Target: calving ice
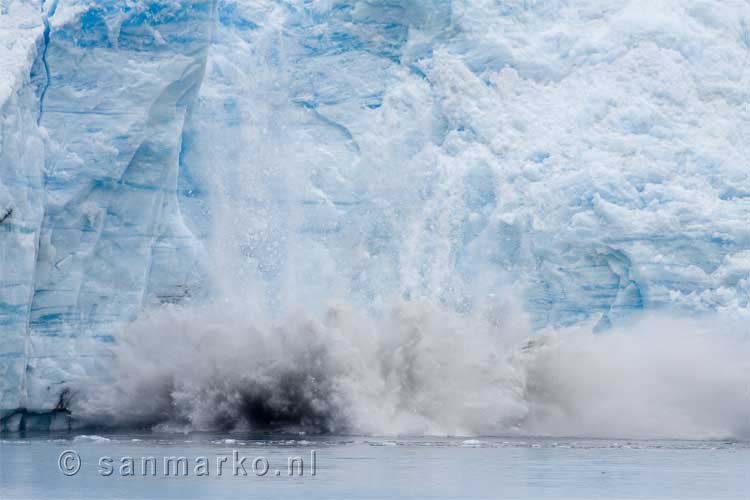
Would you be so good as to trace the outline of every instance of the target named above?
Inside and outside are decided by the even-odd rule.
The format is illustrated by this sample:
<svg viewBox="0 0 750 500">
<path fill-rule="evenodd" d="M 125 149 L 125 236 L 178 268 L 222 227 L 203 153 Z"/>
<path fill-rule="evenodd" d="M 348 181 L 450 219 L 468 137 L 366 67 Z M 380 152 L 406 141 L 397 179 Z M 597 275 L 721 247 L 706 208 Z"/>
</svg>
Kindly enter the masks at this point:
<svg viewBox="0 0 750 500">
<path fill-rule="evenodd" d="M 0 13 L 0 430 L 63 429 L 84 425 L 182 430 L 277 430 L 377 434 L 534 434 L 700 438 L 748 436 L 748 345 L 745 337 L 750 304 L 750 178 L 745 152 L 750 134 L 747 2 L 727 0 L 717 9 L 699 0 L 632 1 L 335 0 L 106 0 L 4 1 Z"/>
</svg>

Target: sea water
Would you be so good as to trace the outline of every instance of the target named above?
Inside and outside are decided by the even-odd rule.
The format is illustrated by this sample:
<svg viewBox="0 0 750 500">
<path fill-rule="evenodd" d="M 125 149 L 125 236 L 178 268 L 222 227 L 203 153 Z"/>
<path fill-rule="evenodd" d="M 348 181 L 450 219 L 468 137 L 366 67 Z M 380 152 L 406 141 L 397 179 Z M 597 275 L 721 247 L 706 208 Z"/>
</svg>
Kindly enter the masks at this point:
<svg viewBox="0 0 750 500">
<path fill-rule="evenodd" d="M 150 434 L 5 436 L 0 444 L 0 496 L 3 500 L 26 499 L 97 499 L 134 498 L 187 499 L 209 497 L 216 499 L 319 499 L 328 498 L 367 499 L 393 498 L 468 499 L 526 498 L 587 499 L 615 498 L 630 499 L 669 498 L 733 499 L 747 498 L 750 485 L 747 470 L 750 459 L 748 443 L 728 441 L 668 441 L 523 438 L 399 438 L 282 436 L 278 435 Z M 185 475 L 183 470 L 163 473 L 163 458 L 187 458 L 189 466 Z M 194 466 L 202 456 L 210 462 L 206 475 L 197 475 Z M 155 458 L 156 473 L 142 474 L 142 460 Z M 77 454 L 81 469 L 71 475 L 77 462 L 60 458 L 65 452 Z M 232 462 L 234 454 L 248 458 L 236 472 Z M 226 457 L 222 473 L 218 475 L 214 465 L 219 458 Z M 134 464 L 131 475 L 121 465 L 132 457 Z M 290 460 L 298 460 L 290 474 Z M 101 467 L 110 458 L 111 466 Z"/>
</svg>

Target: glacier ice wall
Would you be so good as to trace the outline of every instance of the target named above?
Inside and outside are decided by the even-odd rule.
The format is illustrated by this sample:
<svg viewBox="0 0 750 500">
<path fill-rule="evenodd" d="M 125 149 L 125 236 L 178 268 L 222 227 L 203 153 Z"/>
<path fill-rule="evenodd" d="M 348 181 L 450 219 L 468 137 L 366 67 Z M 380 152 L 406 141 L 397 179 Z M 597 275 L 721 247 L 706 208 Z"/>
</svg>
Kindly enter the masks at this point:
<svg viewBox="0 0 750 500">
<path fill-rule="evenodd" d="M 67 382 L 95 370 L 96 352 L 142 311 L 161 304 L 250 296 L 277 314 L 342 298 L 358 306 L 376 309 L 395 300 L 426 300 L 464 313 L 511 288 L 522 297 L 534 330 L 595 319 L 598 330 L 627 325 L 638 312 L 665 309 L 746 318 L 750 293 L 750 176 L 744 149 L 750 138 L 749 74 L 750 10 L 742 0 L 723 1 L 721 9 L 701 0 L 627 1 L 495 0 L 284 0 L 145 1 L 3 0 L 0 4 L 0 339 L 0 412 L 24 408 L 35 413 L 56 407 Z"/>
<path fill-rule="evenodd" d="M 0 377 L 3 385 L 0 394 L 0 417 L 4 410 L 22 407 L 25 403 L 21 398 L 25 385 L 26 346 L 30 300 L 34 292 L 33 280 L 36 264 L 37 237 L 43 215 L 43 172 L 45 159 L 43 137 L 37 126 L 38 94 L 31 80 L 31 70 L 41 49 L 44 26 L 37 10 L 30 4 L 14 4 L 10 7 L 3 2 L 0 18 L 0 31 L 2 35 L 0 47 L 0 118 L 0 220 L 0 253 L 2 257 L 0 299 Z M 11 16 L 9 7 L 14 9 Z"/>
<path fill-rule="evenodd" d="M 179 168 L 183 130 L 204 71 L 213 20 L 214 3 L 104 2 L 99 3 L 53 2 L 40 6 L 19 2 L 4 3 L 2 20 L 12 25 L 1 33 L 9 61 L 18 60 L 18 68 L 9 68 L 10 85 L 4 89 L 2 167 L 0 174 L 3 211 L 6 215 L 2 228 L 2 347 L 0 365 L 3 376 L 1 408 L 39 411 L 57 407 L 64 381 L 86 372 L 99 343 L 110 341 L 119 324 L 133 318 L 148 303 L 180 299 L 199 276 L 197 269 L 199 246 L 181 212 L 179 200 L 193 196 L 187 172 Z"/>
</svg>

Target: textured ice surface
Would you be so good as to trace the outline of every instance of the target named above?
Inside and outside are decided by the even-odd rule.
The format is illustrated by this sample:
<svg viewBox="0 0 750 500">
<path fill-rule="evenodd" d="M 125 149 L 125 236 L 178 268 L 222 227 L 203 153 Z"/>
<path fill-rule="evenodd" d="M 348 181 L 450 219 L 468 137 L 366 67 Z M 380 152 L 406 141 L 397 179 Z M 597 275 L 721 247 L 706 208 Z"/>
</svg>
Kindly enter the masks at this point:
<svg viewBox="0 0 750 500">
<path fill-rule="evenodd" d="M 730 1 L 718 12 L 701 2 L 527 2 L 456 1 L 452 2 L 314 2 L 306 4 L 222 4 L 197 117 L 202 126 L 186 162 L 204 165 L 217 160 L 226 168 L 222 192 L 233 202 L 222 220 L 248 228 L 245 251 L 270 282 L 281 276 L 298 281 L 281 289 L 303 303 L 332 287 L 369 302 L 390 289 L 410 297 L 430 296 L 461 307 L 471 304 L 476 292 L 510 280 L 522 284 L 536 325 L 570 323 L 602 312 L 602 328 L 627 316 L 632 310 L 669 306 L 701 311 L 719 309 L 740 312 L 747 308 L 749 234 L 742 222 L 748 215 L 748 173 L 742 153 L 748 137 L 747 62 L 749 54 L 745 4 Z"/>
<path fill-rule="evenodd" d="M 3 386 L 0 408 L 39 410 L 56 406 L 64 380 L 84 372 L 98 343 L 109 341 L 118 324 L 133 317 L 144 305 L 184 295 L 194 275 L 197 242 L 182 220 L 178 199 L 189 195 L 179 165 L 184 123 L 202 77 L 214 12 L 212 2 L 105 2 L 95 3 L 55 2 L 35 9 L 18 2 L 5 3 L 0 18 L 15 30 L 1 31 L 3 50 L 27 63 L 8 68 L 2 77 L 11 79 L 3 106 L 3 141 L 0 153 L 0 210 L 11 211 L 3 222 L 0 243 L 2 254 L 0 304 L 2 341 L 0 364 Z"/>
<path fill-rule="evenodd" d="M 94 352 L 142 310 L 160 303 L 252 292 L 274 312 L 341 298 L 368 308 L 398 299 L 421 299 L 464 312 L 511 286 L 522 296 L 534 328 L 567 325 L 594 318 L 600 329 L 627 324 L 635 311 L 660 309 L 713 312 L 745 319 L 750 305 L 750 176 L 745 149 L 750 142 L 750 12 L 746 2 L 658 1 L 467 0 L 393 1 L 294 0 L 138 1 L 0 1 L 0 393 L 0 410 L 54 408 L 67 381 L 92 370 Z"/>
</svg>

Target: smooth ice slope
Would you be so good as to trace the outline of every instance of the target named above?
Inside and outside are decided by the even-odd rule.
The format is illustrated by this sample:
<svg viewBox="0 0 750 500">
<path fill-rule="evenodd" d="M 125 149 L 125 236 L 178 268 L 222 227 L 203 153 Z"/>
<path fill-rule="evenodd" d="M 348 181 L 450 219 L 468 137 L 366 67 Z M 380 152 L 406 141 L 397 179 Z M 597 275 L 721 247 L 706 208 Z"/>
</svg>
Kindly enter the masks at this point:
<svg viewBox="0 0 750 500">
<path fill-rule="evenodd" d="M 750 181 L 745 149 L 750 140 L 750 12 L 745 2 L 659 1 L 454 0 L 404 1 L 269 0 L 48 2 L 39 4 L 7 0 L 0 4 L 0 215 L 13 209 L 0 226 L 0 411 L 52 409 L 71 380 L 95 372 L 93 355 L 140 312 L 163 303 L 243 300 L 283 318 L 296 307 L 315 311 L 334 298 L 374 312 L 399 300 L 422 301 L 466 313 L 512 290 L 524 302 L 533 330 L 593 320 L 596 331 L 628 326 L 637 312 L 663 309 L 747 318 L 750 293 Z"/>
</svg>

